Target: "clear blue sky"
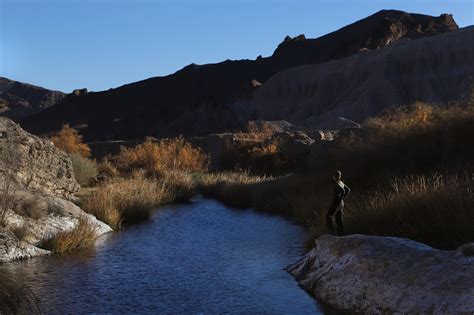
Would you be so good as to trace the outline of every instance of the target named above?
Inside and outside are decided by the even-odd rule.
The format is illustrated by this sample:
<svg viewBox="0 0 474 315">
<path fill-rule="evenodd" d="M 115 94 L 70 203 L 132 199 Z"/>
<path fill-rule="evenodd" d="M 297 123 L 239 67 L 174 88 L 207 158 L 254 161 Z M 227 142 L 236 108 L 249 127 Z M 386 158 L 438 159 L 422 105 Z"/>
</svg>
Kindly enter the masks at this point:
<svg viewBox="0 0 474 315">
<path fill-rule="evenodd" d="M 452 13 L 460 26 L 474 25 L 473 0 L 404 0 L 398 1 L 376 0 L 327 0 L 323 1 L 285 0 L 154 0 L 0 0 L 0 76 L 67 92 L 84 87 L 94 91 L 102 90 L 151 77 L 170 74 L 190 63 L 204 64 L 230 59 L 253 59 L 260 55 L 269 56 L 286 35 L 294 36 L 303 33 L 310 38 L 318 37 L 383 9 L 395 9 L 438 16 L 442 13 Z"/>
</svg>

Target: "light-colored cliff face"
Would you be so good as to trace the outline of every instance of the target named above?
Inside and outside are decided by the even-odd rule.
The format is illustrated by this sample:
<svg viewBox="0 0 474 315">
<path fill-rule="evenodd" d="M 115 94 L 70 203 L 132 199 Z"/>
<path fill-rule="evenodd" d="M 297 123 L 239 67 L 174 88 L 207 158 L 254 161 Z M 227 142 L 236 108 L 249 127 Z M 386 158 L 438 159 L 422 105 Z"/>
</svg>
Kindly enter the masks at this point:
<svg viewBox="0 0 474 315">
<path fill-rule="evenodd" d="M 50 142 L 27 133 L 11 120 L 4 118 L 0 118 L 0 262 L 8 262 L 13 260 L 29 258 L 35 256 L 49 254 L 49 251 L 41 249 L 37 247 L 41 242 L 53 238 L 57 233 L 69 231 L 75 228 L 81 218 L 87 220 L 94 229 L 98 236 L 111 231 L 110 227 L 93 216 L 85 213 L 77 206 L 67 199 L 73 199 L 73 194 L 80 188 L 74 177 L 72 162 L 68 155 L 58 149 Z"/>
<path fill-rule="evenodd" d="M 8 150 L 14 157 L 16 161 L 11 161 L 0 156 L 0 181 L 6 169 L 13 167 L 15 168 L 15 180 L 24 188 L 52 195 L 57 197 L 69 199 L 80 187 L 74 177 L 72 163 L 67 154 L 58 149 L 49 141 L 30 134 L 23 130 L 20 126 L 9 119 L 0 117 L 0 150 Z"/>
<path fill-rule="evenodd" d="M 339 115 L 360 122 L 391 106 L 409 105 L 417 101 L 444 103 L 457 99 L 468 93 L 473 83 L 474 67 L 474 26 L 443 34 L 412 40 L 400 40 L 386 47 L 376 51 L 362 51 L 350 57 L 319 64 L 302 66 L 283 71 L 273 76 L 258 89 L 249 104 L 234 104 L 233 109 L 243 117 L 252 115 L 262 119 L 272 120 L 285 119 L 292 123 L 303 124 L 316 128 L 334 128 L 333 123 Z"/>
<path fill-rule="evenodd" d="M 315 247 L 297 263 L 288 267 L 288 271 L 295 276 L 301 287 L 331 306 L 341 310 L 366 314 L 397 313 L 408 314 L 470 314 L 474 312 L 474 256 L 470 256 L 474 244 L 468 244 L 456 251 L 441 251 L 411 240 L 399 238 L 358 235 L 339 237 L 325 235 L 316 240 Z"/>
</svg>

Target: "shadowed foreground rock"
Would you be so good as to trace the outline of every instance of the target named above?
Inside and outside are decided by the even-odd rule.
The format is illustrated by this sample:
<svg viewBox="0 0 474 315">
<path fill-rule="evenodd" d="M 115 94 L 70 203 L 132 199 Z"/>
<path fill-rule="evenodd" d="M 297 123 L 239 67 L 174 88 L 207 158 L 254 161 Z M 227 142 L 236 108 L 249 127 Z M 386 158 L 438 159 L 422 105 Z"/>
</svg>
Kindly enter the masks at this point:
<svg viewBox="0 0 474 315">
<path fill-rule="evenodd" d="M 358 235 L 339 237 L 325 235 L 316 240 L 316 246 L 298 262 L 286 268 L 297 280 L 300 286 L 322 301 L 339 310 L 366 313 L 437 313 L 449 314 L 466 313 L 474 313 L 474 256 L 467 256 L 472 252 L 465 249 L 471 245 L 465 245 L 456 251 L 441 251 L 411 240 L 399 238 Z"/>
</svg>

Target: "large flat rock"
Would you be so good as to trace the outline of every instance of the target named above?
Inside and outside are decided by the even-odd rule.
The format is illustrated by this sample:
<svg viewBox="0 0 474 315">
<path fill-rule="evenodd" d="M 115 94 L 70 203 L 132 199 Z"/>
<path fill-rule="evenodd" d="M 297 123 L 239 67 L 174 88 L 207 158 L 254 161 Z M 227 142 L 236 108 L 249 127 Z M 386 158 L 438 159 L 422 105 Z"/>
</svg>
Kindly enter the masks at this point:
<svg viewBox="0 0 474 315">
<path fill-rule="evenodd" d="M 339 310 L 372 314 L 389 313 L 408 313 L 417 314 L 422 313 L 453 314 L 474 312 L 474 256 L 468 256 L 467 244 L 463 250 L 451 251 L 438 250 L 417 242 L 402 238 L 355 235 L 340 237 L 325 235 L 317 239 L 314 248 L 295 264 L 288 267 L 288 271 L 296 278 L 300 286 L 320 300 Z"/>
</svg>

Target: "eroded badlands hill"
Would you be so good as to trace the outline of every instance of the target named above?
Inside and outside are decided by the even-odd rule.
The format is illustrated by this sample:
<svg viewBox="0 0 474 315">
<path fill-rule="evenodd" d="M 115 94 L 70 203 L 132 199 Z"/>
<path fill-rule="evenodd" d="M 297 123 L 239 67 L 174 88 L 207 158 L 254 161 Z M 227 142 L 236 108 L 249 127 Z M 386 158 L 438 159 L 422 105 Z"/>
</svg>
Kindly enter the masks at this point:
<svg viewBox="0 0 474 315">
<path fill-rule="evenodd" d="M 322 37 L 315 39 L 307 39 L 303 36 L 292 38 L 288 37 L 281 43 L 272 56 L 265 58 L 259 57 L 255 60 L 225 61 L 221 63 L 204 65 L 190 65 L 169 76 L 152 78 L 106 91 L 65 98 L 63 102 L 23 121 L 23 126 L 35 133 L 46 133 L 59 129 L 64 122 L 76 126 L 83 126 L 81 132 L 87 140 L 139 139 L 147 136 L 166 137 L 180 135 L 200 135 L 237 129 L 247 122 L 235 119 L 234 113 L 228 105 L 232 103 L 248 100 L 256 89 L 260 89 L 270 77 L 281 70 L 305 64 L 316 64 L 349 56 L 363 49 L 377 50 L 399 39 L 408 38 L 414 39 L 452 31 L 458 28 L 451 15 L 436 17 L 390 10 L 384 10 Z"/>
</svg>

